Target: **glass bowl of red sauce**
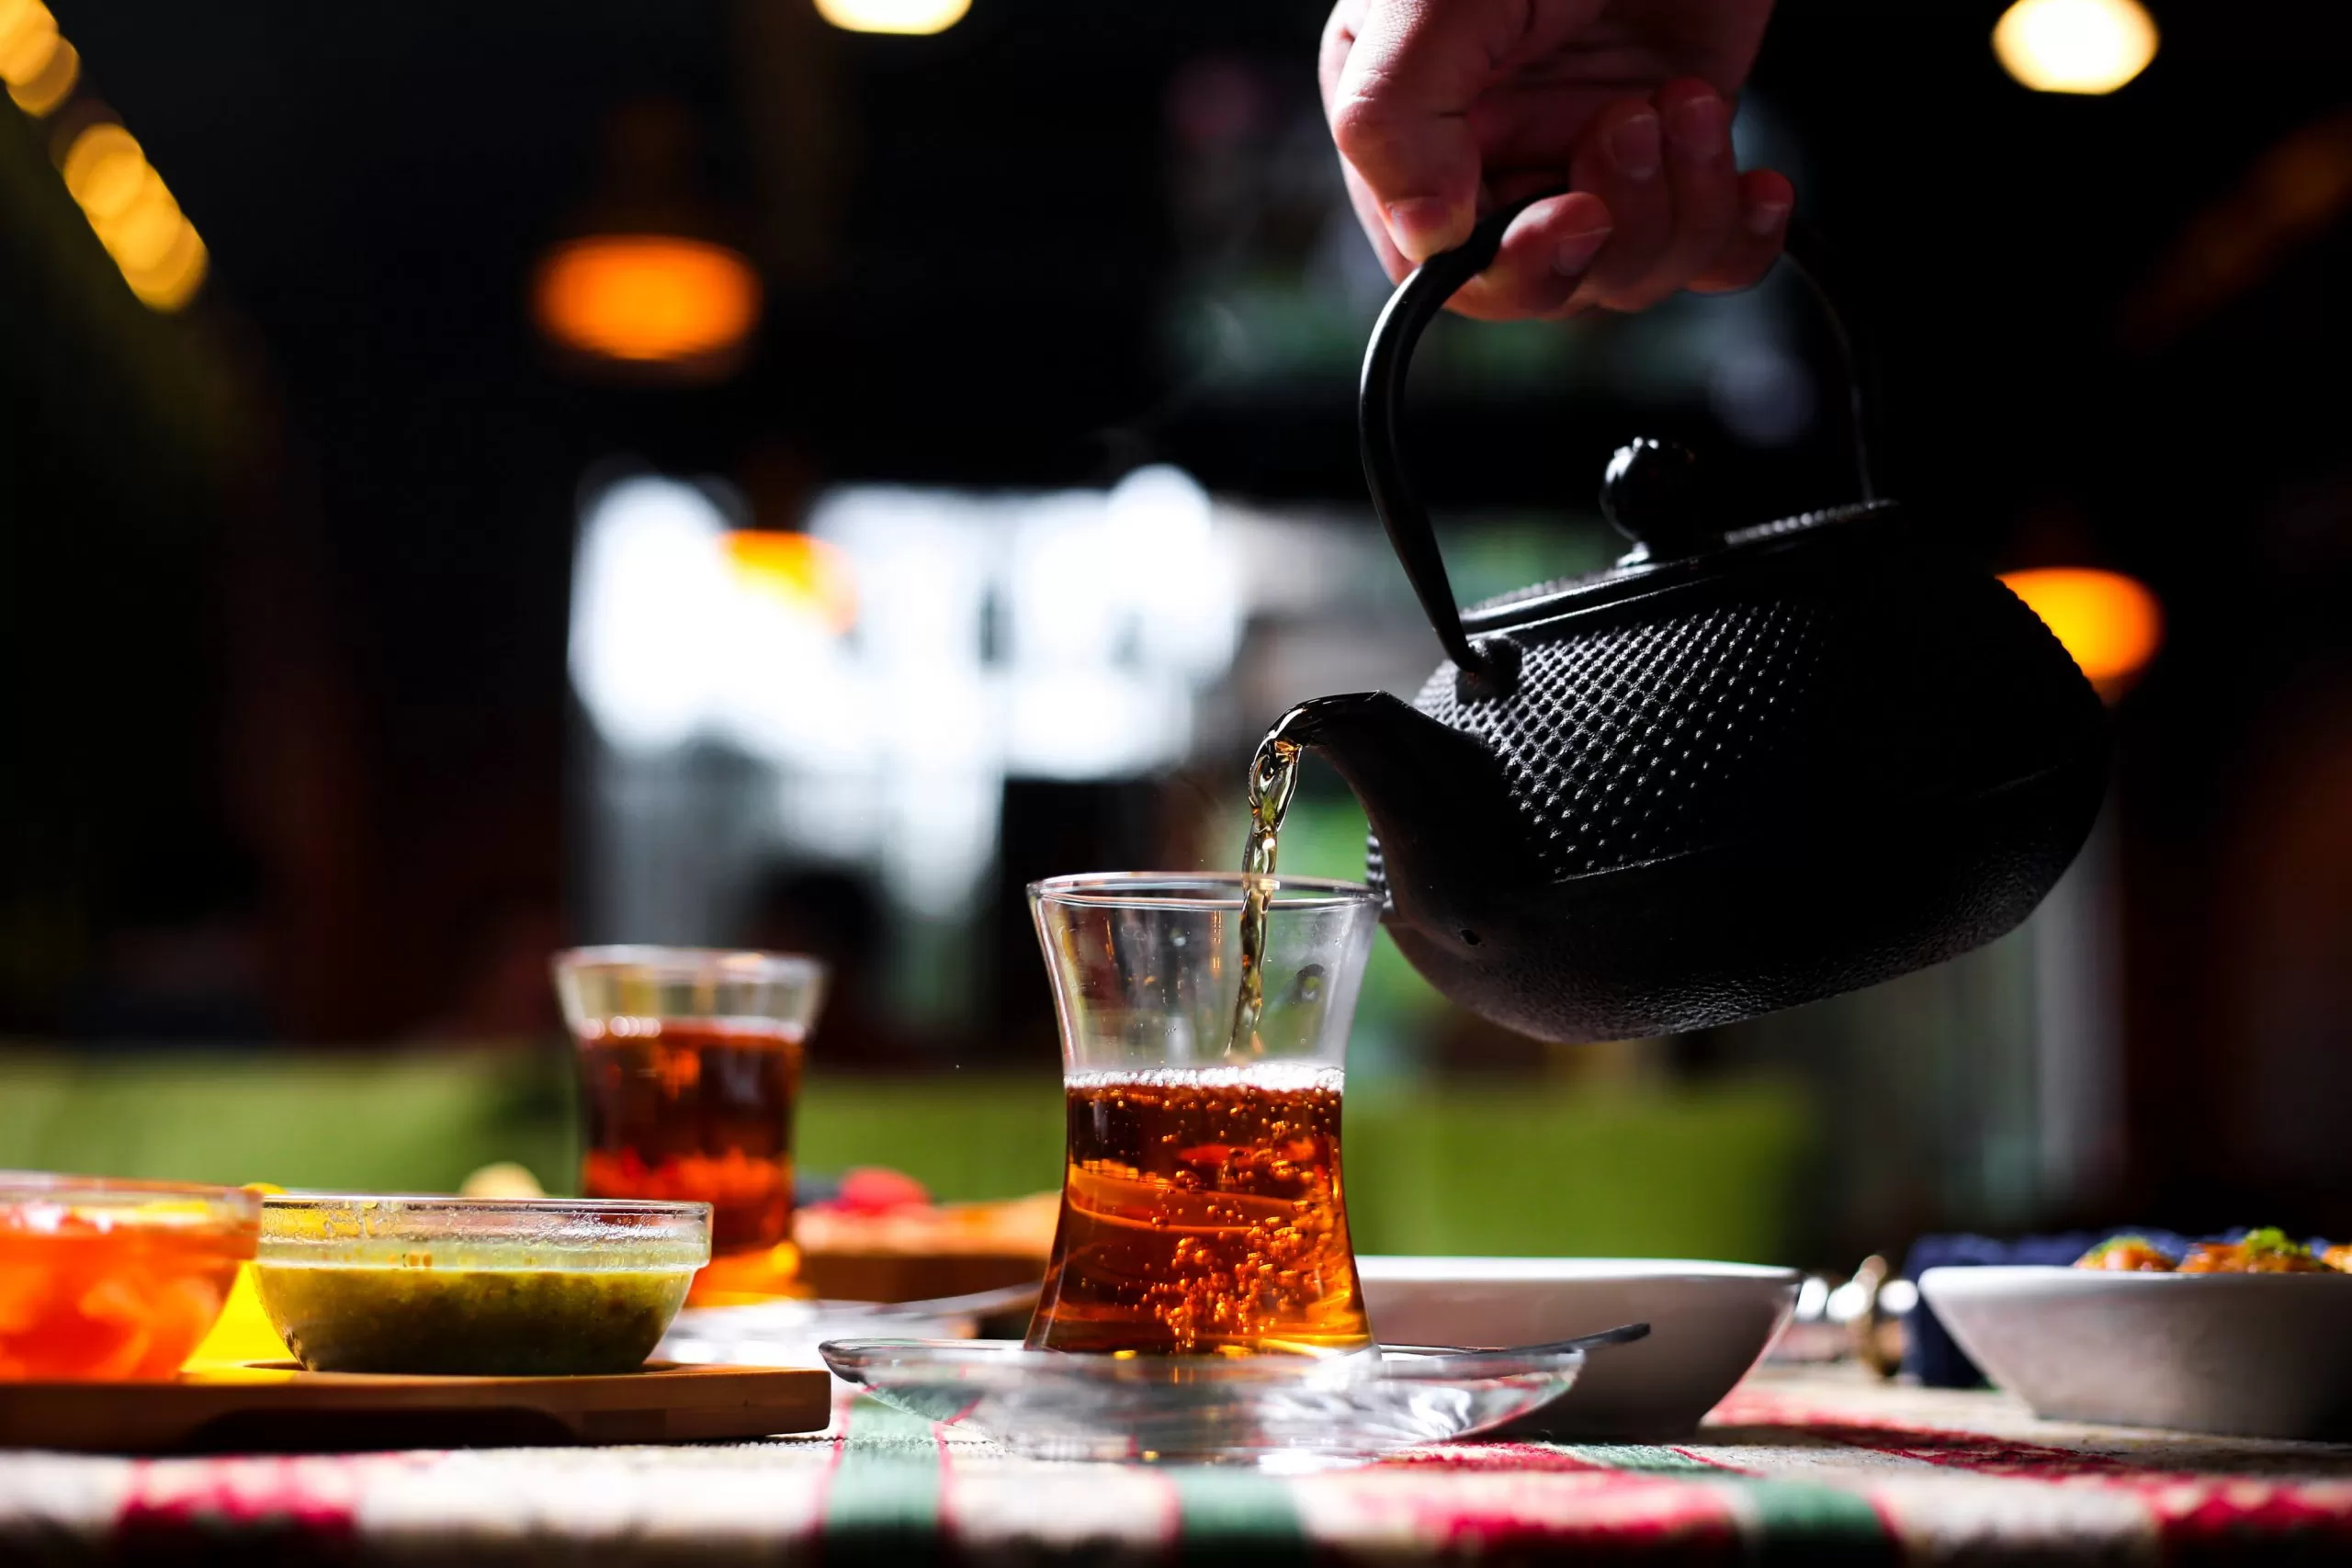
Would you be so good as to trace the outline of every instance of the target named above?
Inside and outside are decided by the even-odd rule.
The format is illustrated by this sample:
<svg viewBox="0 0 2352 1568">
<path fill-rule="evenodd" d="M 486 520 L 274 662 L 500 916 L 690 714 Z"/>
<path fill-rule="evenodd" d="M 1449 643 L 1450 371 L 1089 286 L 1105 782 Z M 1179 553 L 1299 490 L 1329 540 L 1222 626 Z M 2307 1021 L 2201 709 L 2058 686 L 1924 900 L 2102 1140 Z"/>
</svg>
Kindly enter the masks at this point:
<svg viewBox="0 0 2352 1568">
<path fill-rule="evenodd" d="M 254 1256 L 261 1209 L 258 1195 L 232 1188 L 0 1170 L 0 1381 L 123 1381 L 170 1379 L 219 1317 L 241 1263 Z"/>
</svg>

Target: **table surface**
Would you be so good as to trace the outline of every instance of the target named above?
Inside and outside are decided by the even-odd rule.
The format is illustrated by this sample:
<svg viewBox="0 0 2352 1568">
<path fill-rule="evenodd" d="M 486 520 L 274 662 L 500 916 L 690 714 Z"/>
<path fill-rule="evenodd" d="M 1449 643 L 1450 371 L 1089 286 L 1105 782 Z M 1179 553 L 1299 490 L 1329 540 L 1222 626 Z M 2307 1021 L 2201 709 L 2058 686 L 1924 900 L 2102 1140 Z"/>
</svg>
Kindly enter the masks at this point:
<svg viewBox="0 0 2352 1568">
<path fill-rule="evenodd" d="M 831 1433 L 749 1444 L 134 1461 L 23 1452 L 0 1453 L 0 1563 L 183 1561 L 406 1562 L 582 1561 L 672 1565 L 947 1558 L 969 1562 L 1403 1562 L 1477 1555 L 1519 1562 L 1588 1555 L 1655 1562 L 2152 1561 L 2333 1560 L 2352 1551 L 2352 1446 L 2276 1442 L 2039 1422 L 2006 1395 L 1880 1385 L 1857 1372 L 1768 1368 L 1748 1378 L 1688 1443 L 1668 1445 L 1460 1444 L 1419 1449 L 1365 1468 L 1282 1478 L 1241 1471 L 1035 1462 L 864 1400 L 843 1406 Z"/>
</svg>

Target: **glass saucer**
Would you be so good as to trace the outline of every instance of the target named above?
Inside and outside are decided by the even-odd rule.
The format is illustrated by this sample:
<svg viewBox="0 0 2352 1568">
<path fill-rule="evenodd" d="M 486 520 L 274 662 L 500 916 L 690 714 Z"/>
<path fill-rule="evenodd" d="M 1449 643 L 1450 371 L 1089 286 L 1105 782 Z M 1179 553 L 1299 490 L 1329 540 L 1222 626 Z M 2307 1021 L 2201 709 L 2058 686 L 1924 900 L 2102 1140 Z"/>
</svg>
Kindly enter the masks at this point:
<svg viewBox="0 0 2352 1568">
<path fill-rule="evenodd" d="M 1464 1438 L 1503 1425 L 1555 1399 L 1572 1384 L 1586 1361 L 1583 1350 L 1449 1353 L 1390 1347 L 1330 1357 L 1130 1357 L 1026 1350 L 1016 1341 L 858 1338 L 828 1341 L 820 1351 L 832 1372 L 896 1407 L 926 1419 L 964 1424 L 1021 1456 L 1045 1459 L 1242 1464 L 1279 1470 L 1306 1470 L 1367 1461 L 1396 1449 Z"/>
</svg>

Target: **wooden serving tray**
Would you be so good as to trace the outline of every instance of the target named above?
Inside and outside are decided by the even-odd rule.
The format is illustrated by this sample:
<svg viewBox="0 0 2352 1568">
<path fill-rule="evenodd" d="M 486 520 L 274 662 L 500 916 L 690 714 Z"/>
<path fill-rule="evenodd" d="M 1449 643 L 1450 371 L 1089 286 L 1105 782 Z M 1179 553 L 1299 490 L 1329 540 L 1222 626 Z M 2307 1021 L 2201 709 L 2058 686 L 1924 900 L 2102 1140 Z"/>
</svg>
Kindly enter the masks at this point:
<svg viewBox="0 0 2352 1568">
<path fill-rule="evenodd" d="M 634 1373 L 570 1377 L 463 1377 L 314 1373 L 285 1361 L 188 1372 L 164 1382 L 0 1382 L 0 1447 L 114 1453 L 265 1451 L 356 1451 L 407 1449 L 626 1444 L 746 1438 L 824 1428 L 831 1419 L 831 1377 L 823 1369 L 651 1364 Z"/>
</svg>

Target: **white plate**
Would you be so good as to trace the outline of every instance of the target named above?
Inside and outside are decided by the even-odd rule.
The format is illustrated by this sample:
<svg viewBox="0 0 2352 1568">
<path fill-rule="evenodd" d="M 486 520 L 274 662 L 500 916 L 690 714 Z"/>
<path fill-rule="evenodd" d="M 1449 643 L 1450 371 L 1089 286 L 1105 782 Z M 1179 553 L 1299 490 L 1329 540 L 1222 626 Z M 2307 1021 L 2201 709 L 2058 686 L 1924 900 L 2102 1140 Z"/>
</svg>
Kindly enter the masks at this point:
<svg viewBox="0 0 2352 1568">
<path fill-rule="evenodd" d="M 1385 1343 L 1510 1346 L 1558 1340 L 1630 1322 L 1648 1322 L 1651 1337 L 1595 1357 L 1571 1391 L 1509 1428 L 1511 1434 L 1636 1440 L 1683 1438 L 1766 1352 L 1792 1313 L 1801 1277 L 1792 1269 L 1732 1263 L 1686 1260 L 1367 1256 L 1357 1259 L 1373 1331 Z"/>
<path fill-rule="evenodd" d="M 2046 1418 L 2288 1438 L 2338 1437 L 2352 1433 L 2352 1276 L 2341 1274 L 2184 1274 L 2114 1272 L 2047 1266 L 1931 1268 L 1919 1280 L 1923 1295 L 1962 1349 L 1996 1382 Z"/>
</svg>

